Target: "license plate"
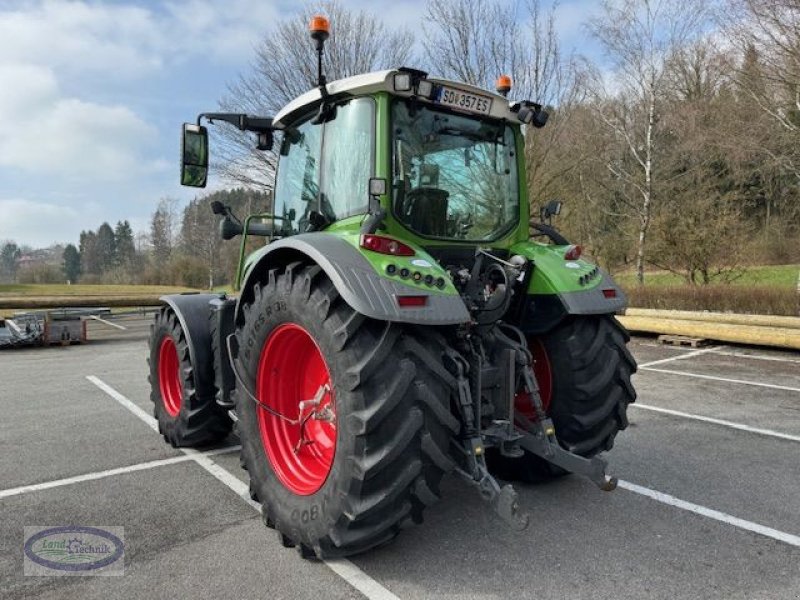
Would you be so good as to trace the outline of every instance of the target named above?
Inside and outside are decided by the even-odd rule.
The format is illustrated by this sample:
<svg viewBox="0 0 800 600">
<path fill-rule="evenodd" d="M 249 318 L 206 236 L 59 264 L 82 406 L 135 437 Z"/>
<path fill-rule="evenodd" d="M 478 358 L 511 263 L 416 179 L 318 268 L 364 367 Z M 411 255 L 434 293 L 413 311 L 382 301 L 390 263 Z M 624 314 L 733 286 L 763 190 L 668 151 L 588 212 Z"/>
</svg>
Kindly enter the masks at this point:
<svg viewBox="0 0 800 600">
<path fill-rule="evenodd" d="M 460 110 L 482 114 L 489 114 L 492 103 L 492 98 L 442 86 L 439 90 L 439 92 L 435 101 L 439 104 Z"/>
</svg>

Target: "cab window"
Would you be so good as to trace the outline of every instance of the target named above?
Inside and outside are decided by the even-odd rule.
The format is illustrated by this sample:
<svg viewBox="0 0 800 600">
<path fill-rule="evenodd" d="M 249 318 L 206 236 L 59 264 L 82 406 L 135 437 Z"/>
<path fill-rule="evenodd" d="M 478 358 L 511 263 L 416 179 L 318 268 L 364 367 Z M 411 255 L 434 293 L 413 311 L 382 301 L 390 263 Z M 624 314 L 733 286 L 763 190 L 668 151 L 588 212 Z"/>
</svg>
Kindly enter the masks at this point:
<svg viewBox="0 0 800 600">
<path fill-rule="evenodd" d="M 283 229 L 283 235 L 295 234 L 307 230 L 310 213 L 317 210 L 319 194 L 319 166 L 321 146 L 322 126 L 313 124 L 309 120 L 292 128 L 287 129 L 283 134 L 275 190 L 274 214 L 284 219 L 278 223 Z"/>
<path fill-rule="evenodd" d="M 374 103 L 371 98 L 358 98 L 338 107 L 335 119 L 326 123 L 323 138 L 323 149 L 321 181 L 321 205 L 323 214 L 332 222 L 353 215 L 367 212 L 368 200 L 368 181 L 372 173 L 373 157 L 373 143 Z"/>
<path fill-rule="evenodd" d="M 323 125 L 312 124 L 310 117 L 284 132 L 276 180 L 275 199 L 275 215 L 285 218 L 281 223 L 284 236 L 311 230 L 346 217 L 367 212 L 368 200 L 368 181 L 373 172 L 374 158 L 374 101 L 370 98 L 357 98 L 337 106 L 336 117 Z"/>
</svg>

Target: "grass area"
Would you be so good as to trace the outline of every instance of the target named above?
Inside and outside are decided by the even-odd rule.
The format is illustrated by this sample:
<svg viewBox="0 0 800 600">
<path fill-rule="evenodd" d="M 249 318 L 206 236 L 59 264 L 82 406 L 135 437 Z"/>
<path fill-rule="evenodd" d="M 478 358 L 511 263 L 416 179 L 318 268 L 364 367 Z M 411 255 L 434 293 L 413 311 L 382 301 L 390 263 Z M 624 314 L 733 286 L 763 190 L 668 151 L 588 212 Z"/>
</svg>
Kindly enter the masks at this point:
<svg viewBox="0 0 800 600">
<path fill-rule="evenodd" d="M 800 267 L 800 263 L 790 265 L 772 265 L 748 267 L 747 271 L 739 278 L 732 282 L 729 286 L 761 286 L 796 289 Z M 645 285 L 658 287 L 665 286 L 680 286 L 685 284 L 685 280 L 680 276 L 673 273 L 660 271 L 661 272 L 645 272 Z M 636 285 L 636 276 L 634 272 L 626 272 L 613 275 L 615 280 L 625 287 L 630 288 Z"/>
<path fill-rule="evenodd" d="M 800 299 L 795 288 L 771 285 L 760 285 L 740 286 L 720 284 L 714 284 L 703 286 L 684 285 L 647 285 L 643 287 L 635 285 L 627 285 L 623 286 L 629 298 L 630 307 L 675 310 L 729 312 L 745 314 L 754 314 L 796 316 L 800 313 Z"/>
<path fill-rule="evenodd" d="M 73 285 L 59 284 L 10 284 L 8 285 L 0 285 L 0 296 L 28 297 L 47 296 L 110 296 L 143 295 L 152 296 L 189 291 L 197 291 L 189 288 L 174 286 L 126 285 L 108 285 L 104 284 L 92 285 L 77 284 Z"/>
</svg>

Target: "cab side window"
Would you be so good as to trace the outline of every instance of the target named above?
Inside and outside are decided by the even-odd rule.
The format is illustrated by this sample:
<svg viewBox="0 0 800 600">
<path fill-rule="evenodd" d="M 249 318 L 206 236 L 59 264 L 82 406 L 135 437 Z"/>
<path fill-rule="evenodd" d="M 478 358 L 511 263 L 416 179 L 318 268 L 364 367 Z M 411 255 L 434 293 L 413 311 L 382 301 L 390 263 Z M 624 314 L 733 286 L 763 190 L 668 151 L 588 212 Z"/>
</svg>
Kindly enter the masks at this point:
<svg viewBox="0 0 800 600">
<path fill-rule="evenodd" d="M 373 172 L 374 158 L 374 101 L 370 98 L 357 98 L 337 106 L 336 117 L 323 125 L 314 125 L 309 119 L 284 131 L 277 174 L 274 211 L 277 216 L 285 218 L 277 224 L 282 227 L 283 235 L 291 235 L 308 230 L 313 212 L 321 213 L 329 223 L 354 215 L 368 212 L 368 181 Z"/>
<path fill-rule="evenodd" d="M 374 162 L 373 148 L 374 142 L 374 101 L 370 98 L 357 98 L 337 107 L 336 119 L 326 123 L 323 139 L 323 148 L 321 182 L 321 212 L 332 222 L 353 215 L 367 212 L 368 200 L 368 181 L 372 174 Z"/>
<path fill-rule="evenodd" d="M 284 132 L 281 146 L 279 164 L 276 181 L 274 211 L 277 216 L 284 217 L 284 221 L 278 223 L 284 227 L 284 234 L 294 234 L 302 231 L 301 222 L 305 223 L 310 211 L 317 210 L 317 203 L 319 196 L 319 168 L 322 132 L 322 126 L 313 124 L 308 120 L 296 127 Z M 292 220 L 288 219 L 293 210 L 294 214 Z"/>
</svg>

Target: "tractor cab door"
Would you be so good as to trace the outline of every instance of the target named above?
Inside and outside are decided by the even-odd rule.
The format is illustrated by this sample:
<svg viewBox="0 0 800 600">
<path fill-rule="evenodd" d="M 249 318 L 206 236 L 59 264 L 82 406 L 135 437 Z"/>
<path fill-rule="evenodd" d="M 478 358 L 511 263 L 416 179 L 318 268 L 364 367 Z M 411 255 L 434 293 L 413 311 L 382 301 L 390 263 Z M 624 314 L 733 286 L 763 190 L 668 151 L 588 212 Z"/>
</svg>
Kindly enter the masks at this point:
<svg viewBox="0 0 800 600">
<path fill-rule="evenodd" d="M 366 213 L 368 204 L 368 182 L 373 173 L 375 137 L 374 130 L 374 100 L 370 98 L 356 98 L 339 105 L 334 119 L 322 124 L 313 124 L 311 114 L 297 123 L 284 134 L 277 173 L 274 210 L 276 215 L 288 217 L 293 209 L 297 219 L 285 221 L 284 236 L 322 229 L 331 223 L 353 215 Z"/>
</svg>

